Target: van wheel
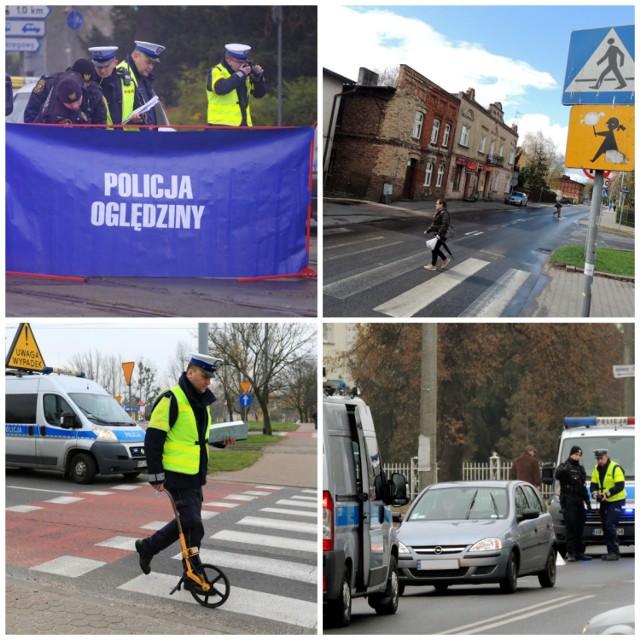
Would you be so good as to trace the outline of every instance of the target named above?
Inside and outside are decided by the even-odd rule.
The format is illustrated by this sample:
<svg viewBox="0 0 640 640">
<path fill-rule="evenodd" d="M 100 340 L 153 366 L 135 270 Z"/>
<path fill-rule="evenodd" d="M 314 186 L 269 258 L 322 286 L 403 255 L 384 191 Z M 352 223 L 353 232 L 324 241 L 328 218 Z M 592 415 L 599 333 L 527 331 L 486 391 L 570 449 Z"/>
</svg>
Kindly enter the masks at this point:
<svg viewBox="0 0 640 640">
<path fill-rule="evenodd" d="M 81 484 L 89 484 L 93 482 L 97 473 L 97 467 L 95 461 L 90 455 L 83 453 L 79 453 L 72 458 L 69 473 L 72 480 Z"/>
<path fill-rule="evenodd" d="M 350 580 L 350 574 L 349 569 L 345 567 L 342 580 L 339 597 L 337 599 L 327 602 L 324 609 L 324 617 L 329 626 L 336 627 L 344 627 L 349 625 L 351 617 L 352 604 Z"/>
<path fill-rule="evenodd" d="M 374 608 L 377 614 L 382 615 L 391 615 L 396 613 L 398 606 L 400 594 L 397 564 L 397 560 L 395 556 L 391 556 L 390 561 L 390 566 L 389 575 L 385 592 L 380 594 L 373 594 L 368 597 L 369 605 Z"/>
<path fill-rule="evenodd" d="M 515 555 L 512 551 L 508 559 L 505 577 L 499 582 L 500 588 L 503 593 L 515 593 L 517 589 L 518 565 Z"/>
</svg>

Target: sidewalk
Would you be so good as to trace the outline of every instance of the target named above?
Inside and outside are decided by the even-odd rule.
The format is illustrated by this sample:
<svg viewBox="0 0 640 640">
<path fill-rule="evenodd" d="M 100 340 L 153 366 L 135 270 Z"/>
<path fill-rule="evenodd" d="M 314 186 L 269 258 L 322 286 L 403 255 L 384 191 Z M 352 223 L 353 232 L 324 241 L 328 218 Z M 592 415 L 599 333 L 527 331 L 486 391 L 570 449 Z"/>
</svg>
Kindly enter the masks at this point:
<svg viewBox="0 0 640 640">
<path fill-rule="evenodd" d="M 581 317 L 584 281 L 584 273 L 580 270 L 553 267 L 547 264 L 534 290 L 535 298 L 527 306 L 523 317 Z M 412 219 L 423 217 L 426 222 L 431 220 L 435 212 L 434 201 L 400 201 L 390 205 L 354 200 L 325 199 L 323 227 L 327 229 L 345 224 L 354 224 L 373 219 Z M 613 277 L 596 273 L 592 282 L 591 293 L 590 318 L 612 317 L 635 317 L 635 278 Z M 507 206 L 500 201 L 485 201 L 469 202 L 451 199 L 447 204 L 448 211 L 455 216 L 480 216 L 484 212 L 495 212 L 506 211 Z M 635 238 L 635 228 L 625 227 L 616 223 L 614 210 L 602 209 L 598 223 L 599 233 L 613 233 Z M 523 212 L 532 209 L 552 206 L 533 203 L 523 208 Z M 581 225 L 588 226 L 588 217 L 581 221 Z M 564 206 L 563 211 L 569 210 L 571 206 Z"/>
<path fill-rule="evenodd" d="M 252 466 L 239 471 L 214 473 L 209 475 L 210 481 L 228 481 L 312 488 L 317 489 L 318 485 L 317 476 L 317 465 L 318 439 L 314 436 L 317 432 L 313 424 L 301 424 L 297 431 L 286 433 L 284 439 L 280 442 L 264 448 L 261 458 Z"/>
</svg>

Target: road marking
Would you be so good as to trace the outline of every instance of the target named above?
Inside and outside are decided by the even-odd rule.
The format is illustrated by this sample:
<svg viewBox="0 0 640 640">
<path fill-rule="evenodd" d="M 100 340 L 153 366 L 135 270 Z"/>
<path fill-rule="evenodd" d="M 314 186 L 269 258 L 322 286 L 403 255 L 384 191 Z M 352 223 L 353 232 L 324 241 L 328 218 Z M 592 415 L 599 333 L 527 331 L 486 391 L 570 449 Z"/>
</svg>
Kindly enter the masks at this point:
<svg viewBox="0 0 640 640">
<path fill-rule="evenodd" d="M 256 485 L 255 489 L 263 489 L 276 490 L 280 490 L 284 487 L 279 486 L 267 485 Z"/>
<path fill-rule="evenodd" d="M 372 288 L 391 279 L 408 273 L 425 264 L 427 257 L 425 251 L 420 251 L 400 260 L 367 270 L 363 272 L 323 286 L 324 293 L 342 300 Z"/>
<path fill-rule="evenodd" d="M 493 284 L 469 306 L 461 313 L 459 317 L 499 317 L 518 290 L 524 283 L 530 275 L 528 272 L 515 269 L 509 269 Z"/>
<path fill-rule="evenodd" d="M 314 509 L 318 506 L 317 503 L 310 503 L 287 499 L 281 499 L 276 502 L 276 504 L 286 506 L 291 506 L 309 508 L 314 508 Z"/>
<path fill-rule="evenodd" d="M 37 488 L 20 486 L 12 485 L 8 485 L 6 488 L 23 490 L 40 492 L 47 493 L 65 494 L 68 495 L 75 492 L 58 490 L 41 489 Z"/>
<path fill-rule="evenodd" d="M 105 562 L 84 558 L 69 556 L 62 556 L 55 559 L 30 568 L 37 571 L 63 576 L 75 578 L 83 575 L 106 564 Z"/>
<path fill-rule="evenodd" d="M 295 496 L 291 496 L 291 499 L 297 500 L 301 500 L 310 501 L 316 503 L 317 503 L 317 496 L 313 496 L 293 495 Z"/>
<path fill-rule="evenodd" d="M 19 505 L 15 506 L 6 508 L 6 511 L 9 511 L 21 513 L 26 513 L 37 510 L 43 509 L 45 508 L 40 506 L 24 505 Z"/>
<path fill-rule="evenodd" d="M 276 529 L 293 532 L 302 533 L 316 534 L 318 530 L 317 523 L 296 522 L 288 520 L 284 520 L 269 518 L 246 516 L 238 521 L 237 524 L 247 526 Z"/>
<path fill-rule="evenodd" d="M 209 503 L 204 503 L 203 507 L 204 506 L 219 507 L 226 508 L 233 508 L 241 505 L 238 503 L 216 502 L 207 502 Z"/>
<path fill-rule="evenodd" d="M 138 528 L 145 529 L 155 531 L 159 530 L 167 524 L 167 522 L 155 521 L 154 521 L 144 525 L 142 525 Z"/>
<path fill-rule="evenodd" d="M 248 495 L 261 496 L 267 496 L 271 495 L 271 492 L 265 491 L 245 491 L 244 493 Z"/>
<path fill-rule="evenodd" d="M 261 509 L 261 511 L 272 513 L 276 513 L 286 515 L 292 515 L 306 517 L 317 518 L 318 514 L 315 512 L 307 512 L 299 511 L 291 509 L 283 509 L 272 507 L 266 507 Z"/>
<path fill-rule="evenodd" d="M 553 604 L 538 603 L 534 605 L 515 610 L 486 619 L 451 629 L 439 632 L 440 635 L 453 634 L 468 634 L 479 633 L 505 624 L 509 624 L 530 617 L 543 614 L 557 608 L 567 606 L 567 600 L 572 604 L 580 601 L 595 597 L 595 595 L 589 595 L 578 597 L 575 595 L 569 595 L 554 599 Z"/>
<path fill-rule="evenodd" d="M 394 317 L 410 317 L 450 291 L 455 287 L 490 263 L 476 258 L 470 258 L 450 269 L 439 274 L 436 278 L 431 278 L 421 284 L 378 306 L 373 310 Z"/>
<path fill-rule="evenodd" d="M 318 546 L 315 540 L 311 541 L 277 536 L 271 536 L 228 530 L 223 530 L 210 537 L 209 539 L 229 541 L 237 543 L 276 548 L 282 550 L 286 549 L 305 552 L 310 552 L 316 554 L 318 550 Z"/>
<path fill-rule="evenodd" d="M 86 498 L 81 497 L 65 496 L 61 496 L 59 497 L 44 501 L 44 502 L 48 503 L 59 504 L 71 504 L 77 502 L 82 501 Z"/>
<path fill-rule="evenodd" d="M 403 244 L 403 241 L 396 241 L 398 242 L 393 242 L 375 245 L 375 246 L 367 248 L 349 252 L 349 258 L 356 255 L 359 255 L 388 248 L 396 245 Z M 333 256 L 328 256 L 325 254 L 322 261 L 327 262 L 338 260 L 344 257 L 344 254 Z"/>
<path fill-rule="evenodd" d="M 97 543 L 96 542 L 96 546 L 105 547 L 130 551 L 134 551 L 136 550 L 135 546 L 136 538 L 132 537 L 120 536 L 116 536 L 101 542 Z"/>
<path fill-rule="evenodd" d="M 309 602 L 258 591 L 254 591 L 232 586 L 230 590 L 229 598 L 219 609 L 272 620 L 312 629 L 317 627 L 317 603 Z M 168 595 L 177 582 L 177 577 L 153 572 L 146 576 L 140 576 L 118 587 L 123 590 L 187 602 L 200 607 L 189 593 L 183 590 Z"/>
<path fill-rule="evenodd" d="M 339 244 L 335 244 L 331 245 L 325 244 L 324 247 L 325 252 L 330 250 L 342 248 L 361 244 L 365 242 L 380 240 L 384 239 L 384 236 L 372 236 L 368 237 L 362 237 L 356 241 L 348 242 L 343 242 Z"/>
<path fill-rule="evenodd" d="M 250 501 L 255 499 L 257 497 L 255 496 L 244 495 L 236 494 L 231 494 L 224 497 L 224 501 L 225 500 Z"/>
<path fill-rule="evenodd" d="M 110 495 L 114 495 L 113 492 L 94 490 L 96 491 L 82 491 L 81 493 L 88 495 L 105 496 Z"/>
<path fill-rule="evenodd" d="M 128 484 L 124 484 L 112 487 L 111 487 L 113 490 L 128 491 L 139 489 L 139 488 L 148 486 L 145 484 L 140 483 L 142 484 L 134 484 L 136 485 Z"/>
<path fill-rule="evenodd" d="M 280 578 L 289 579 L 311 584 L 315 584 L 317 579 L 317 567 L 312 564 L 305 564 L 264 557 L 253 556 L 213 550 L 200 549 L 200 557 L 202 562 L 220 566 L 272 576 Z M 182 558 L 181 553 L 172 557 L 177 560 Z"/>
</svg>

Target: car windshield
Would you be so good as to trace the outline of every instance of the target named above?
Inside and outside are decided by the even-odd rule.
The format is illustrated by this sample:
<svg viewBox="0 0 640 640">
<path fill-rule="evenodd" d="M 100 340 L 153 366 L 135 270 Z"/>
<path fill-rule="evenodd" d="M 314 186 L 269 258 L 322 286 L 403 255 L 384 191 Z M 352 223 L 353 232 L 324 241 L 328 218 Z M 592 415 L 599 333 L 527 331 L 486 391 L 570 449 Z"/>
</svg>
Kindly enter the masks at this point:
<svg viewBox="0 0 640 640">
<path fill-rule="evenodd" d="M 625 479 L 632 481 L 635 477 L 635 471 L 634 436 L 630 434 L 612 435 L 585 438 L 576 437 L 563 440 L 560 455 L 561 462 L 567 459 L 572 446 L 577 445 L 583 450 L 582 463 L 586 471 L 589 480 L 596 464 L 596 460 L 594 454 L 595 450 L 604 449 L 608 451 L 608 457 L 621 466 L 624 471 Z"/>
<path fill-rule="evenodd" d="M 505 519 L 507 512 L 507 489 L 481 486 L 466 486 L 464 487 L 450 487 L 427 490 L 412 509 L 407 520 L 411 521 L 469 520 L 474 519 Z"/>
<path fill-rule="evenodd" d="M 116 401 L 113 397 L 105 395 L 82 393 L 74 393 L 69 395 L 89 420 L 98 425 L 119 426 L 135 426 L 136 424 L 125 411 Z"/>
</svg>

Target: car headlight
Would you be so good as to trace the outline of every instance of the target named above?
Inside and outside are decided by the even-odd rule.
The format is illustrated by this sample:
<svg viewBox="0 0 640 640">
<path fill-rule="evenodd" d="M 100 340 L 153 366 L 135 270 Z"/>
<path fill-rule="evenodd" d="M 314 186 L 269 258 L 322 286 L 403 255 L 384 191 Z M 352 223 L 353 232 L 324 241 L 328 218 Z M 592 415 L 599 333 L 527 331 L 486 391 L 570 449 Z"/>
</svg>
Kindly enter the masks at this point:
<svg viewBox="0 0 640 640">
<path fill-rule="evenodd" d="M 399 542 L 399 554 L 402 555 L 411 555 L 411 552 L 409 548 L 401 542 Z"/>
<path fill-rule="evenodd" d="M 470 549 L 471 552 L 480 551 L 493 551 L 502 549 L 502 542 L 500 538 L 492 538 L 483 539 L 474 544 Z"/>
<path fill-rule="evenodd" d="M 117 437 L 113 430 L 103 427 L 95 427 L 95 432 L 99 439 L 106 440 L 117 441 Z"/>
</svg>

